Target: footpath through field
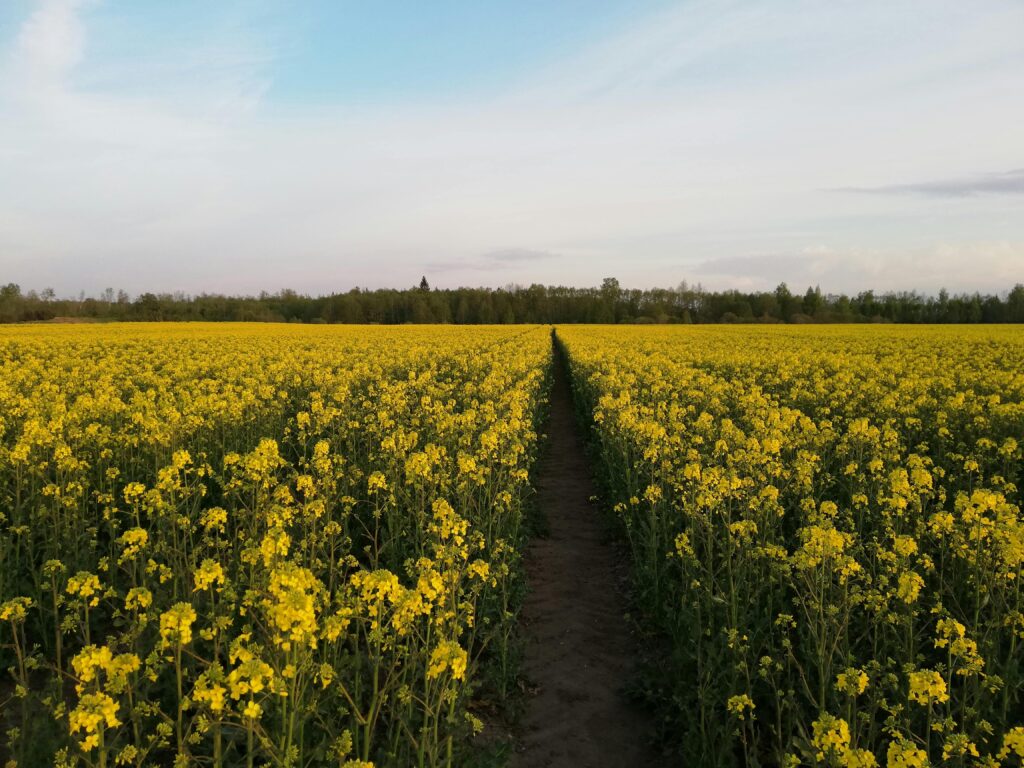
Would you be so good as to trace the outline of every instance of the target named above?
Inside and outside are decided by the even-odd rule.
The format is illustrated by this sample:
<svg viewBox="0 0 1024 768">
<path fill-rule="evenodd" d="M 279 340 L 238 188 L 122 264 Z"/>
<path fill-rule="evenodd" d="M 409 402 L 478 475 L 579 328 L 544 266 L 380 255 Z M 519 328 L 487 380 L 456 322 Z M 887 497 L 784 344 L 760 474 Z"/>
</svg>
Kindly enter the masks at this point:
<svg viewBox="0 0 1024 768">
<path fill-rule="evenodd" d="M 549 536 L 534 539 L 526 553 L 528 591 L 521 614 L 526 638 L 524 673 L 534 691 L 527 697 L 521 740 L 512 764 L 524 768 L 580 768 L 649 766 L 657 764 L 647 746 L 650 722 L 624 696 L 635 650 L 629 629 L 624 620 L 625 599 L 622 593 L 622 576 L 625 571 L 607 537 L 604 526 L 589 499 L 594 492 L 581 438 L 574 418 L 565 362 L 556 348 L 555 376 L 550 405 L 549 445 L 538 471 L 538 504 L 549 525 Z"/>
</svg>

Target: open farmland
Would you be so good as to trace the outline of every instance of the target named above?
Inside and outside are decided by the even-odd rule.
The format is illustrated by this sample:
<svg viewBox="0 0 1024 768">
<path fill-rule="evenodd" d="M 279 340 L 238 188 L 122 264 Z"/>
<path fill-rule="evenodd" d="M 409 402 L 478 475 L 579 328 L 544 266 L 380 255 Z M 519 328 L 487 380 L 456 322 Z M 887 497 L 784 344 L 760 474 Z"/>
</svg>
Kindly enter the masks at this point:
<svg viewBox="0 0 1024 768">
<path fill-rule="evenodd" d="M 4 757 L 21 766 L 385 766 L 568 765 L 841 766 L 845 768 L 1020 765 L 1024 754 L 1024 598 L 1021 594 L 1024 536 L 1019 500 L 1024 436 L 1024 333 L 1012 327 L 688 327 L 559 326 L 553 349 L 550 327 L 303 327 L 280 325 L 114 324 L 0 328 L 0 659 L 9 673 L 0 689 Z M 529 544 L 528 508 L 537 505 L 542 535 Z M 642 691 L 652 706 L 641 710 L 623 693 Z M 508 744 L 508 712 L 523 710 Z"/>
<path fill-rule="evenodd" d="M 1022 567 L 1024 548 L 1019 489 L 1024 428 L 1024 333 L 1014 328 L 602 328 L 560 328 L 581 402 L 594 420 L 601 473 L 631 546 L 641 605 L 667 645 L 658 676 L 685 764 L 827 766 L 1017 765 L 1024 754 Z"/>
<path fill-rule="evenodd" d="M 507 650 L 524 493 L 535 451 L 551 346 L 548 330 L 534 327 L 452 329 L 297 328 L 285 326 L 143 325 L 0 329 L 0 613 L 4 667 L 11 667 L 13 686 L 0 689 L 9 754 L 21 764 L 134 765 L 452 765 L 459 746 L 481 723 L 466 707 L 485 653 L 498 689 Z"/>
</svg>

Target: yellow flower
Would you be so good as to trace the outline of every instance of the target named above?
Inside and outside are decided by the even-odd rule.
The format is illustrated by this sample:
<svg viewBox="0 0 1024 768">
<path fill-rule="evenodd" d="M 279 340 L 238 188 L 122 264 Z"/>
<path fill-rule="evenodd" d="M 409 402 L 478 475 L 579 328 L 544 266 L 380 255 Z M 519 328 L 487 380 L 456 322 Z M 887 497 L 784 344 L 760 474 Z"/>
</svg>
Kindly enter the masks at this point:
<svg viewBox="0 0 1024 768">
<path fill-rule="evenodd" d="M 145 486 L 143 484 L 136 482 L 127 483 L 123 490 L 123 496 L 127 505 L 132 505 L 138 501 L 146 492 Z"/>
<path fill-rule="evenodd" d="M 842 692 L 853 695 L 857 695 L 863 693 L 866 689 L 869 683 L 869 677 L 862 669 L 852 668 L 848 668 L 837 675 L 836 689 Z"/>
<path fill-rule="evenodd" d="M 689 535 L 686 532 L 677 534 L 674 541 L 674 554 L 681 559 L 694 556 L 695 554 Z"/>
<path fill-rule="evenodd" d="M 376 492 L 385 492 L 388 490 L 387 481 L 383 473 L 378 471 L 370 474 L 367 480 L 368 491 L 371 495 Z"/>
<path fill-rule="evenodd" d="M 205 531 L 208 533 L 216 531 L 224 534 L 227 521 L 227 511 L 220 507 L 212 507 L 203 513 L 201 519 L 201 523 Z"/>
<path fill-rule="evenodd" d="M 998 755 L 1000 760 L 1004 760 L 1012 754 L 1019 758 L 1024 759 L 1024 727 L 1016 726 L 1007 731 L 1003 738 L 1003 743 Z"/>
<path fill-rule="evenodd" d="M 468 569 L 470 574 L 482 581 L 487 581 L 490 574 L 490 567 L 488 563 L 482 560 L 477 559 L 470 563 Z"/>
<path fill-rule="evenodd" d="M 833 756 L 843 756 L 847 751 L 850 744 L 850 733 L 848 723 L 843 719 L 824 714 L 812 724 L 813 735 L 812 744 L 817 751 L 816 756 L 818 760 L 825 760 Z"/>
<path fill-rule="evenodd" d="M 758 531 L 757 523 L 752 520 L 744 520 L 731 523 L 729 526 L 730 533 L 742 542 L 746 543 L 751 541 Z"/>
<path fill-rule="evenodd" d="M 125 598 L 125 608 L 130 611 L 135 610 L 144 610 L 150 607 L 153 599 L 152 594 L 149 589 L 137 587 L 130 589 Z"/>
<path fill-rule="evenodd" d="M 71 595 L 76 595 L 82 598 L 86 602 L 89 607 L 96 607 L 99 603 L 99 596 L 102 588 L 99 580 L 97 576 L 91 573 L 85 571 L 81 571 L 69 578 L 66 588 L 66 592 Z"/>
<path fill-rule="evenodd" d="M 449 503 L 443 499 L 438 499 L 432 503 L 433 519 L 429 526 L 430 532 L 439 536 L 441 541 L 451 540 L 458 545 L 462 544 L 468 528 L 468 522 L 457 515 Z"/>
<path fill-rule="evenodd" d="M 751 698 L 745 694 L 731 696 L 727 702 L 727 711 L 731 713 L 742 720 L 745 719 L 747 711 L 752 714 L 755 708 L 755 704 Z"/>
<path fill-rule="evenodd" d="M 141 667 L 141 661 L 135 653 L 122 653 L 113 657 L 106 668 L 107 680 L 106 688 L 108 692 L 120 694 L 132 683 L 129 679 L 130 674 L 138 671 Z"/>
<path fill-rule="evenodd" d="M 33 602 L 29 597 L 16 597 L 3 603 L 0 607 L 0 621 L 8 621 L 16 623 L 24 621 L 27 615 L 27 610 L 32 606 Z"/>
<path fill-rule="evenodd" d="M 874 754 L 870 751 L 865 749 L 848 749 L 841 757 L 842 765 L 846 768 L 874 768 L 878 765 Z"/>
<path fill-rule="evenodd" d="M 325 688 L 329 687 L 335 676 L 334 668 L 330 665 L 325 663 L 320 666 L 317 675 L 319 677 L 322 687 Z"/>
<path fill-rule="evenodd" d="M 908 674 L 910 700 L 922 705 L 929 705 L 933 703 L 945 703 L 949 698 L 945 682 L 939 673 L 931 670 L 919 670 Z"/>
<path fill-rule="evenodd" d="M 194 587 L 193 591 L 201 591 L 219 585 L 218 590 L 225 584 L 226 578 L 222 566 L 217 562 L 211 559 L 207 558 L 202 563 L 194 575 Z"/>
<path fill-rule="evenodd" d="M 82 732 L 83 736 L 80 742 L 81 749 L 87 752 L 99 745 L 99 732 L 105 728 L 113 728 L 119 726 L 122 722 L 117 718 L 118 710 L 118 705 L 112 698 L 104 693 L 89 693 L 81 697 L 78 704 L 69 714 L 69 727 L 72 735 Z"/>
<path fill-rule="evenodd" d="M 449 669 L 454 680 L 464 680 L 467 666 L 467 652 L 455 641 L 442 641 L 431 653 L 427 675 L 428 679 L 434 679 Z"/>
<path fill-rule="evenodd" d="M 944 740 L 942 754 L 943 760 L 949 760 L 955 757 L 959 758 L 968 755 L 978 758 L 980 754 L 975 743 L 970 740 L 965 734 L 952 734 Z M 1000 753 L 1000 757 L 1002 760 L 1005 756 Z"/>
<path fill-rule="evenodd" d="M 846 534 L 831 527 L 824 527 L 817 525 L 810 525 L 802 531 L 804 542 L 797 554 L 796 561 L 797 566 L 801 568 L 812 568 L 818 566 L 824 561 L 834 560 L 844 553 L 852 538 L 850 534 Z"/>
<path fill-rule="evenodd" d="M 897 593 L 898 598 L 907 604 L 912 604 L 918 599 L 920 592 L 924 585 L 924 580 L 920 575 L 912 571 L 901 573 L 898 580 Z"/>
<path fill-rule="evenodd" d="M 124 563 L 134 558 L 144 550 L 149 540 L 149 534 L 144 528 L 133 528 L 124 532 L 120 538 L 120 542 L 122 546 L 122 552 L 119 559 L 119 563 Z"/>
<path fill-rule="evenodd" d="M 323 586 L 310 570 L 286 563 L 272 572 L 268 589 L 269 597 L 264 602 L 272 626 L 275 630 L 274 642 L 289 651 L 293 642 L 310 648 L 317 646 L 317 611 L 319 596 L 323 590 Z"/>
<path fill-rule="evenodd" d="M 918 547 L 917 543 L 912 537 L 906 536 L 897 536 L 894 540 L 893 548 L 896 553 L 904 557 L 908 557 L 914 554 L 918 551 Z"/>
<path fill-rule="evenodd" d="M 208 673 L 203 673 L 197 679 L 191 696 L 194 701 L 204 704 L 214 713 L 222 712 L 225 704 L 226 688 L 218 683 L 213 681 Z"/>
<path fill-rule="evenodd" d="M 979 655 L 976 641 L 967 637 L 964 625 L 956 620 L 948 618 L 940 618 L 936 624 L 937 637 L 934 643 L 936 648 L 948 648 L 950 656 L 956 663 L 956 675 L 967 676 L 981 672 L 984 667 L 984 659 Z"/>
<path fill-rule="evenodd" d="M 887 753 L 887 768 L 926 768 L 929 764 L 927 754 L 912 743 L 903 739 L 890 743 Z"/>
<path fill-rule="evenodd" d="M 323 622 L 323 627 L 322 636 L 327 640 L 332 642 L 338 639 L 342 634 L 346 632 L 351 623 L 351 617 L 349 609 L 341 609 L 340 611 L 327 617 Z"/>
<path fill-rule="evenodd" d="M 106 646 L 98 647 L 94 645 L 89 645 L 82 649 L 72 660 L 72 666 L 78 679 L 82 683 L 89 683 L 95 681 L 98 672 L 108 667 L 113 657 L 111 650 Z"/>
<path fill-rule="evenodd" d="M 274 681 L 274 672 L 272 667 L 259 659 L 252 657 L 248 657 L 232 670 L 228 678 L 228 686 L 231 698 L 235 701 L 248 694 L 257 694 L 270 689 Z"/>
<path fill-rule="evenodd" d="M 278 561 L 288 556 L 292 541 L 291 537 L 281 526 L 270 529 L 263 538 L 260 545 L 260 551 L 262 555 L 264 566 L 270 568 Z"/>
<path fill-rule="evenodd" d="M 185 646 L 192 641 L 192 624 L 196 621 L 197 615 L 193 607 L 187 603 L 179 602 L 160 615 L 160 633 L 163 647 L 174 644 Z"/>
<path fill-rule="evenodd" d="M 400 592 L 401 586 L 397 577 L 388 570 L 381 569 L 376 571 L 358 571 L 350 577 L 350 584 L 358 590 L 361 602 L 377 607 L 381 606 Z"/>
<path fill-rule="evenodd" d="M 661 500 L 663 495 L 662 487 L 652 484 L 645 489 L 643 496 L 646 501 L 651 504 L 655 504 Z"/>
</svg>

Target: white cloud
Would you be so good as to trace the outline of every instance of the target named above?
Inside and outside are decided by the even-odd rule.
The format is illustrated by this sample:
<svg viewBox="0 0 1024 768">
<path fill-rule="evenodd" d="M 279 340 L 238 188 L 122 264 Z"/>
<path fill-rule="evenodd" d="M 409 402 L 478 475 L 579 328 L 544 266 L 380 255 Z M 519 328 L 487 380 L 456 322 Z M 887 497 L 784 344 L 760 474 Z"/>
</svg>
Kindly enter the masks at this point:
<svg viewBox="0 0 1024 768">
<path fill-rule="evenodd" d="M 736 2 L 689 2 L 645 20 L 488 99 L 434 104 L 283 106 L 265 100 L 274 54 L 239 28 L 196 43 L 192 51 L 154 51 L 147 60 L 108 62 L 86 87 L 76 80 L 77 67 L 92 56 L 85 3 L 44 0 L 23 26 L 0 82 L 0 270 L 27 285 L 53 284 L 63 293 L 102 288 L 250 291 L 287 285 L 314 292 L 360 285 L 405 285 L 433 267 L 444 267 L 439 284 L 546 281 L 590 285 L 613 273 L 626 285 L 671 284 L 698 273 L 710 280 L 776 283 L 791 273 L 819 275 L 823 290 L 855 288 L 866 274 L 880 288 L 927 284 L 934 273 L 919 267 L 940 255 L 945 285 L 998 289 L 1020 272 L 1024 225 L 1020 197 L 935 199 L 924 196 L 839 195 L 827 189 L 902 185 L 1020 167 L 1024 80 L 1024 8 L 1007 0 L 984 0 L 985 12 L 949 0 L 934 4 L 926 15 L 911 1 L 825 4 L 799 0 L 767 6 Z M 495 253 L 558 253 L 559 258 L 495 258 Z M 822 242 L 830 256 L 805 256 Z"/>
<path fill-rule="evenodd" d="M 85 33 L 79 14 L 88 0 L 42 0 L 22 26 L 16 40 L 13 58 L 14 68 L 13 73 L 26 87 L 22 89 L 24 94 L 36 89 L 48 90 L 62 86 L 67 75 L 81 59 L 84 49 Z"/>
</svg>

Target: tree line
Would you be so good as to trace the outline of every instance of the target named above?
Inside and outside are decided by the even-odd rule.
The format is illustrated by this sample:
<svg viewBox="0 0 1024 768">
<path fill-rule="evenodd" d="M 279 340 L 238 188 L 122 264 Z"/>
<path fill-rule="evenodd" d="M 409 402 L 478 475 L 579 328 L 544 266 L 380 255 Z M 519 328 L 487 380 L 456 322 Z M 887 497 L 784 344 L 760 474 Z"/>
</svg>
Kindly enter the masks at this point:
<svg viewBox="0 0 1024 768">
<path fill-rule="evenodd" d="M 179 321 L 230 321 L 399 324 L 414 323 L 495 324 L 530 323 L 818 323 L 871 322 L 920 323 L 1024 323 L 1024 284 L 1018 284 L 1003 294 L 892 292 L 864 291 L 852 296 L 824 292 L 812 286 L 803 293 L 792 293 L 784 282 L 771 291 L 711 291 L 685 282 L 674 288 L 626 289 L 614 278 L 607 278 L 596 288 L 533 285 L 527 287 L 431 289 L 425 277 L 418 286 L 407 289 L 359 289 L 315 297 L 287 290 L 250 296 L 232 296 L 216 294 L 146 293 L 133 297 L 124 291 L 106 290 L 98 296 L 59 299 L 51 289 L 24 292 L 16 283 L 0 286 L 0 323 L 60 320 Z"/>
</svg>

